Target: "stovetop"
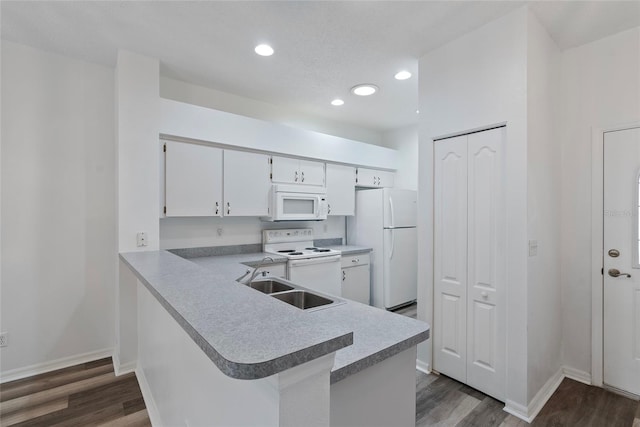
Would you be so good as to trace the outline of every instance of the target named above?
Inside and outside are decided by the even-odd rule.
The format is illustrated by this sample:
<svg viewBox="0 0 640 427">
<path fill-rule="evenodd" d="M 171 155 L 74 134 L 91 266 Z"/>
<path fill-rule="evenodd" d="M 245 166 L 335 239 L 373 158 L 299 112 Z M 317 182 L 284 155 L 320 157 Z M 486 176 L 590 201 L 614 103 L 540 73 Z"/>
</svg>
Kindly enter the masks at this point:
<svg viewBox="0 0 640 427">
<path fill-rule="evenodd" d="M 282 230 L 263 230 L 263 248 L 264 252 L 272 253 L 286 257 L 290 259 L 311 258 L 339 255 L 341 251 L 326 248 L 316 247 L 313 244 L 313 229 L 286 229 Z"/>
</svg>

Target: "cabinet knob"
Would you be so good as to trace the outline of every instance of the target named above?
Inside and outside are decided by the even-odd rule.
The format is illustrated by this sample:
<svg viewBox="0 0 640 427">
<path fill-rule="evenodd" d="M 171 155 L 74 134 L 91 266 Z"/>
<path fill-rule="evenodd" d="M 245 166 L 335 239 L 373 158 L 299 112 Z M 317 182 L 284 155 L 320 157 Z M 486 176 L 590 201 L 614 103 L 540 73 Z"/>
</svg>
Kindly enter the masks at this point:
<svg viewBox="0 0 640 427">
<path fill-rule="evenodd" d="M 488 293 L 485 291 L 483 291 L 479 294 L 483 297 L 481 298 L 487 299 L 488 297 Z"/>
</svg>

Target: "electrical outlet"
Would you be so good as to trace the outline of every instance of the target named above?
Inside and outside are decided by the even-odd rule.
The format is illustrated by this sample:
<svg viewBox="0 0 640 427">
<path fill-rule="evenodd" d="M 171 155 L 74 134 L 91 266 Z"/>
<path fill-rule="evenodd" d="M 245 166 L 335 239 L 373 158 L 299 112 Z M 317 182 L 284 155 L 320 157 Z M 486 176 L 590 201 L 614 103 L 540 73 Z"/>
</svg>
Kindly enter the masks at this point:
<svg viewBox="0 0 640 427">
<path fill-rule="evenodd" d="M 4 332 L 0 334 L 0 347 L 4 347 L 8 346 L 8 333 L 6 332 Z"/>
<path fill-rule="evenodd" d="M 223 234 L 223 229 L 224 228 L 220 227 L 218 228 L 217 229 L 217 234 L 220 238 Z"/>
<path fill-rule="evenodd" d="M 537 256 L 538 250 L 538 241 L 536 240 L 530 240 L 529 243 L 529 257 L 533 257 Z"/>
<path fill-rule="evenodd" d="M 147 233 L 145 232 L 138 232 L 137 235 L 137 246 L 139 247 L 143 247 L 147 246 Z"/>
</svg>

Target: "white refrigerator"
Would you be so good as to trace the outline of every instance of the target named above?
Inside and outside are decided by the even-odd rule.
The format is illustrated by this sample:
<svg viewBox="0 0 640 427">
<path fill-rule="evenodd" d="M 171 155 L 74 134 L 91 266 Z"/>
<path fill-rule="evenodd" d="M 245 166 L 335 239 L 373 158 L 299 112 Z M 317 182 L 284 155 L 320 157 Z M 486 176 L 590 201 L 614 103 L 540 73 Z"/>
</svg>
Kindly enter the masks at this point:
<svg viewBox="0 0 640 427">
<path fill-rule="evenodd" d="M 371 257 L 371 305 L 382 308 L 389 309 L 404 305 L 415 301 L 417 297 L 417 232 L 416 227 L 417 205 L 417 193 L 412 190 L 385 188 L 381 189 L 361 190 L 356 192 L 356 215 L 347 219 L 347 243 L 374 248 Z"/>
</svg>

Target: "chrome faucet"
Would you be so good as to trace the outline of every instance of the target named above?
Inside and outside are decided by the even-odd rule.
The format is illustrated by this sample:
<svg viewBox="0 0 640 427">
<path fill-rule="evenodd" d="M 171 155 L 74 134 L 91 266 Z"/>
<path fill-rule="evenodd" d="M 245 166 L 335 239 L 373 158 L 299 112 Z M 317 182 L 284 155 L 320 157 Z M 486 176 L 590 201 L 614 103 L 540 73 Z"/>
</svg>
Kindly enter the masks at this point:
<svg viewBox="0 0 640 427">
<path fill-rule="evenodd" d="M 254 280 L 258 273 L 259 269 L 265 265 L 266 261 L 266 260 L 270 260 L 272 264 L 275 260 L 269 256 L 265 256 L 260 262 L 254 269 L 249 279 L 250 280 L 243 281 L 243 280 L 250 272 L 250 270 L 246 270 L 248 271 L 242 276 L 236 280 L 240 283 L 245 285 L 249 284 Z"/>
</svg>

